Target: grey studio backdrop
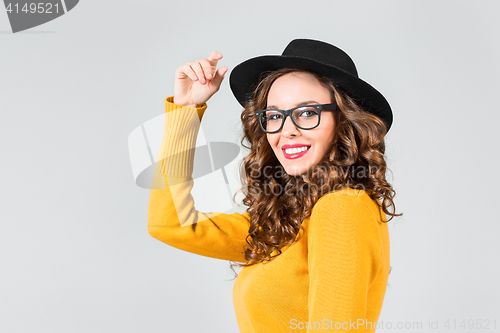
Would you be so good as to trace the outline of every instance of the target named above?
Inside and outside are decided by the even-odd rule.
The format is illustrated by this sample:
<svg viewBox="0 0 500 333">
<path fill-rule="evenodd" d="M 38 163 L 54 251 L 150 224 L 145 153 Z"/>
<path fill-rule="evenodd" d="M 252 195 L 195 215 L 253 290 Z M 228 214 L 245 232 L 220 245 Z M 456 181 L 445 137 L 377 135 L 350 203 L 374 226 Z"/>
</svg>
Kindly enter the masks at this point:
<svg viewBox="0 0 500 333">
<path fill-rule="evenodd" d="M 380 320 L 393 325 L 377 331 L 394 332 L 397 323 L 405 324 L 396 331 L 411 332 L 459 331 L 463 332 L 500 331 L 499 283 L 498 146 L 498 102 L 500 7 L 498 1 L 245 1 L 107 1 L 83 0 L 69 13 L 37 27 L 13 35 L 4 8 L 0 9 L 1 210 L 0 255 L 0 332 L 239 332 L 232 304 L 232 274 L 228 262 L 202 257 L 172 248 L 149 236 L 147 229 L 148 190 L 135 185 L 126 139 L 135 128 L 164 112 L 164 98 L 173 93 L 173 74 L 178 65 L 207 56 L 214 49 L 225 55 L 220 63 L 231 68 L 245 59 L 262 54 L 280 54 L 288 42 L 295 38 L 313 38 L 330 42 L 349 52 L 356 64 L 361 77 L 379 89 L 389 100 L 396 116 L 387 140 L 387 160 L 392 173 L 388 175 L 397 192 L 396 208 L 405 215 L 389 222 L 392 270 Z M 240 143 L 241 131 L 239 119 L 241 108 L 232 95 L 226 78 L 219 93 L 213 97 L 201 124 L 207 141 Z M 473 328 L 457 326 L 465 320 L 474 322 Z M 420 329 L 409 325 L 420 322 Z M 489 319 L 489 330 L 483 329 Z"/>
</svg>

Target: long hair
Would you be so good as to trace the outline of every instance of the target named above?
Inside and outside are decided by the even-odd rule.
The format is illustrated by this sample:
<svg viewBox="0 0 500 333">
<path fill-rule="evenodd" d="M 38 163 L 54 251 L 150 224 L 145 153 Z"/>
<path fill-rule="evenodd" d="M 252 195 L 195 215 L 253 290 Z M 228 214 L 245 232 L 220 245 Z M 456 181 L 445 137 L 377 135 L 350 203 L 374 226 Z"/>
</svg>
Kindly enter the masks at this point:
<svg viewBox="0 0 500 333">
<path fill-rule="evenodd" d="M 385 178 L 387 168 L 384 156 L 385 148 L 384 137 L 387 131 L 385 123 L 378 117 L 366 111 L 349 96 L 327 79 L 312 73 L 320 83 L 330 91 L 332 99 L 339 105 L 335 114 L 335 134 L 332 145 L 320 163 L 312 168 L 304 175 L 295 176 L 287 174 L 275 155 L 253 112 L 266 109 L 268 93 L 274 81 L 283 75 L 294 72 L 305 72 L 297 69 L 281 69 L 270 73 L 261 80 L 246 104 L 241 116 L 243 127 L 243 137 L 240 143 L 250 151 L 240 166 L 240 174 L 243 187 L 238 191 L 244 194 L 243 204 L 247 206 L 247 212 L 250 218 L 250 225 L 247 240 L 248 248 L 245 252 L 246 263 L 231 266 L 249 266 L 260 262 L 269 261 L 282 253 L 282 248 L 293 243 L 297 238 L 303 220 L 310 215 L 315 204 L 321 196 L 331 191 L 348 187 L 365 190 L 391 219 L 402 214 L 396 214 L 393 199 L 395 192 Z"/>
</svg>

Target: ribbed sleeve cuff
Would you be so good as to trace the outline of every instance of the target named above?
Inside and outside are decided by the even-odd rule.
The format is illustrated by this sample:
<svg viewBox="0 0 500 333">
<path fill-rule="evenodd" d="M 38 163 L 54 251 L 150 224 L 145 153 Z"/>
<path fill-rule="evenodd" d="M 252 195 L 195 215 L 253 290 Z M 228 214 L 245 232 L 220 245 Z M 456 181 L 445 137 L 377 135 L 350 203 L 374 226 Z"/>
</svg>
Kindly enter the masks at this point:
<svg viewBox="0 0 500 333">
<path fill-rule="evenodd" d="M 165 129 L 157 162 L 157 172 L 161 172 L 163 175 L 173 177 L 188 177 L 192 176 L 196 141 L 203 115 L 207 107 L 206 103 L 200 107 L 196 108 L 178 105 L 173 103 L 173 96 L 165 98 Z"/>
</svg>

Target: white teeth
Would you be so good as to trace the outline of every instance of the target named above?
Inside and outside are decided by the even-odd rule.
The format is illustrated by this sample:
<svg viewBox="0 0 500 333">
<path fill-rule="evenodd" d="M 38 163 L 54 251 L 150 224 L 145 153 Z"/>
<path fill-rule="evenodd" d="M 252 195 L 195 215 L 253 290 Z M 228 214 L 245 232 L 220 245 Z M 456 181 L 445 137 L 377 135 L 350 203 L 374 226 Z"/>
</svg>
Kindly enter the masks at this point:
<svg viewBox="0 0 500 333">
<path fill-rule="evenodd" d="M 296 154 L 298 153 L 306 150 L 310 148 L 306 146 L 302 146 L 304 147 L 297 148 L 293 148 L 285 149 L 285 152 L 290 155 L 291 154 Z"/>
</svg>

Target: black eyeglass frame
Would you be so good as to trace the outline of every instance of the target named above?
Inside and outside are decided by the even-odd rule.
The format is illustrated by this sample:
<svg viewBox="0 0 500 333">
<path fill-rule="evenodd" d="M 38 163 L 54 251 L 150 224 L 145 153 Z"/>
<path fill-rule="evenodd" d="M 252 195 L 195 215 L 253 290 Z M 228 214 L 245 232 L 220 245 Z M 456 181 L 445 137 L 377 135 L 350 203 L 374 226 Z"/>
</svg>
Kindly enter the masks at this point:
<svg viewBox="0 0 500 333">
<path fill-rule="evenodd" d="M 262 130 L 266 133 L 271 134 L 279 132 L 283 127 L 286 120 L 286 116 L 290 116 L 294 125 L 298 128 L 305 130 L 309 130 L 318 127 L 321 122 L 321 110 L 337 111 L 337 103 L 331 103 L 329 104 L 307 105 L 298 106 L 294 108 L 288 110 L 272 109 L 268 109 L 257 111 L 255 111 L 255 116 Z M 309 128 L 303 128 L 297 125 L 292 115 L 293 111 L 300 108 L 304 108 L 305 107 L 314 107 L 318 112 L 318 124 L 313 127 Z M 281 126 L 277 130 L 272 132 L 265 130 L 260 119 L 262 113 L 266 112 L 268 111 L 275 111 L 280 112 L 283 116 L 283 120 Z"/>
</svg>

